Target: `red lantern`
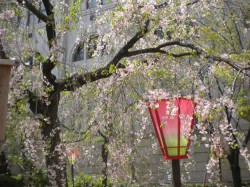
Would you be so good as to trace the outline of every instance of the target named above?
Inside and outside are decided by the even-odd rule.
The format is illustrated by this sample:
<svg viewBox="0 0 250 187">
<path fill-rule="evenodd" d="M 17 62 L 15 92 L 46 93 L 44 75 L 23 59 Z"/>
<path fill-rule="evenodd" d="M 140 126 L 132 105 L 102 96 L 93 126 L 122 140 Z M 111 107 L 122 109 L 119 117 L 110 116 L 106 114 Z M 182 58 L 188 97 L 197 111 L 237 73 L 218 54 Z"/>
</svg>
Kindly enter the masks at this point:
<svg viewBox="0 0 250 187">
<path fill-rule="evenodd" d="M 193 101 L 189 99 L 183 98 L 173 98 L 171 99 L 167 99 L 159 100 L 149 105 L 149 110 L 154 127 L 159 144 L 165 160 L 168 159 L 176 160 L 179 159 L 187 158 L 187 151 L 189 147 L 190 143 L 190 134 L 192 129 L 194 125 L 194 111 L 195 105 Z"/>
</svg>

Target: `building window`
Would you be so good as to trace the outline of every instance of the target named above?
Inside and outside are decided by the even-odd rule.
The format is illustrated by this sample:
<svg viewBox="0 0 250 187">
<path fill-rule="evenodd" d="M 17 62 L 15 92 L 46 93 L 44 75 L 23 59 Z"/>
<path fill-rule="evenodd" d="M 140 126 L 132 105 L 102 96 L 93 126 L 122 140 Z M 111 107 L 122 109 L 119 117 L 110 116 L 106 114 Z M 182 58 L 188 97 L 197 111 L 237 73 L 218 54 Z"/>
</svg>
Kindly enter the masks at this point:
<svg viewBox="0 0 250 187">
<path fill-rule="evenodd" d="M 73 62 L 84 60 L 84 44 L 80 44 L 76 49 L 73 56 Z"/>
<path fill-rule="evenodd" d="M 28 11 L 27 14 L 26 26 L 29 26 L 30 25 L 30 21 L 31 15 L 30 11 Z M 18 23 L 19 23 L 19 22 L 18 21 Z"/>
<path fill-rule="evenodd" d="M 94 35 L 91 35 L 89 39 L 88 45 L 87 48 L 87 59 L 89 59 L 93 58 L 94 53 L 97 48 L 97 40 L 98 36 Z"/>
<path fill-rule="evenodd" d="M 164 33 L 162 29 L 163 28 L 159 28 L 155 30 L 154 33 L 156 36 L 162 39 L 164 38 Z"/>
<path fill-rule="evenodd" d="M 155 30 L 154 33 L 156 36 L 162 39 L 164 38 L 170 40 L 171 40 L 171 32 L 169 31 L 168 30 L 165 34 L 162 28 L 159 28 Z"/>
<path fill-rule="evenodd" d="M 97 48 L 97 40 L 98 36 L 96 35 L 91 35 L 88 39 L 86 44 L 82 43 L 79 44 L 75 49 L 73 55 L 73 62 L 79 61 L 87 59 L 91 59 L 94 58 L 94 54 Z"/>
<path fill-rule="evenodd" d="M 87 0 L 87 9 L 93 8 L 97 6 L 97 0 Z"/>
</svg>

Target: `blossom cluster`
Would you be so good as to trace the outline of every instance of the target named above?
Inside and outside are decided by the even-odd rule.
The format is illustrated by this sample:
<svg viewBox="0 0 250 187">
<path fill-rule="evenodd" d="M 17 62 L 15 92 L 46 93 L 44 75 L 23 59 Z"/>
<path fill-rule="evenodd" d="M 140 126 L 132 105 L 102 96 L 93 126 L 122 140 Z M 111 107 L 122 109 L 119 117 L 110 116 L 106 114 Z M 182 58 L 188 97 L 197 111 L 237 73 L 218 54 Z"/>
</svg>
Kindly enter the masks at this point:
<svg viewBox="0 0 250 187">
<path fill-rule="evenodd" d="M 4 12 L 0 14 L 0 20 L 3 20 L 8 21 L 12 19 L 15 15 L 15 13 L 11 10 L 8 10 L 4 11 Z"/>
<path fill-rule="evenodd" d="M 45 147 L 44 142 L 41 136 L 40 135 L 39 125 L 37 121 L 33 119 L 30 118 L 29 120 L 25 122 L 23 128 L 23 132 L 25 132 L 24 147 L 24 149 L 26 157 L 32 161 L 32 164 L 35 168 L 40 169 L 44 166 L 43 152 Z"/>
</svg>

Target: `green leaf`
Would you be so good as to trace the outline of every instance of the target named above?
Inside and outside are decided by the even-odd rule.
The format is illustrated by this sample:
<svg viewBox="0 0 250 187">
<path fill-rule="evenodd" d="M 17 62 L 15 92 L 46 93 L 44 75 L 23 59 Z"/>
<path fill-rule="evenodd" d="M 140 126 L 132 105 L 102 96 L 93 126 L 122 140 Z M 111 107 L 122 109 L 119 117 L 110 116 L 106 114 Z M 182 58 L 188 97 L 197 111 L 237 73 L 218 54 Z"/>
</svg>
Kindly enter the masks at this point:
<svg viewBox="0 0 250 187">
<path fill-rule="evenodd" d="M 114 64 L 111 64 L 109 67 L 109 73 L 111 73 L 111 74 L 116 72 L 116 68 Z"/>
</svg>

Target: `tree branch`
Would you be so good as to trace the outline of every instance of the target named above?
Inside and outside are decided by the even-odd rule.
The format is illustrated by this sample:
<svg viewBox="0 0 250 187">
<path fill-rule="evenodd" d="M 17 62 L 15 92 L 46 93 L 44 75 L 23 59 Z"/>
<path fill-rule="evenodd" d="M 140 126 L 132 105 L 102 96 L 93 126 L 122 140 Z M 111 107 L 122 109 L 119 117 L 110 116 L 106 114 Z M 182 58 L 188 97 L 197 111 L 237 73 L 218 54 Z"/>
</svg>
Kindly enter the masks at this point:
<svg viewBox="0 0 250 187">
<path fill-rule="evenodd" d="M 7 59 L 6 53 L 5 53 L 2 42 L 1 37 L 0 40 L 0 59 Z"/>
<path fill-rule="evenodd" d="M 17 1 L 20 5 L 24 6 L 30 11 L 34 14 L 40 19 L 46 23 L 46 29 L 48 44 L 51 53 L 53 53 L 52 47 L 56 45 L 56 40 L 55 23 L 55 19 L 53 10 L 53 6 L 50 2 L 49 0 L 42 0 L 43 3 L 46 11 L 47 16 L 45 15 L 40 11 L 31 3 L 27 0 L 17 0 Z M 51 73 L 52 69 L 54 69 L 55 65 L 55 62 L 52 62 L 48 57 L 42 64 L 42 68 L 43 74 L 49 82 L 51 84 L 55 86 L 55 84 L 56 76 Z M 49 55 L 53 55 L 55 54 L 51 54 Z M 23 3 L 24 1 L 24 5 Z"/>
<path fill-rule="evenodd" d="M 171 41 L 162 44 L 154 48 L 141 49 L 141 50 L 130 51 L 127 56 L 129 56 L 128 57 L 137 55 L 147 53 L 161 53 L 174 56 L 175 57 L 179 57 L 193 54 L 195 53 L 190 52 L 183 53 L 179 54 L 170 53 L 162 49 L 162 48 L 170 46 L 172 46 L 176 45 L 184 47 L 189 48 L 195 51 L 196 55 L 197 54 L 199 55 L 203 53 L 203 51 L 197 47 L 191 44 L 188 44 L 182 43 L 178 41 Z"/>
<path fill-rule="evenodd" d="M 199 2 L 201 0 L 195 0 L 195 1 L 188 3 L 187 2 L 187 6 L 190 6 L 195 4 Z"/>
<path fill-rule="evenodd" d="M 237 65 L 237 62 L 233 61 L 229 59 L 218 56 L 208 54 L 202 49 L 198 47 L 193 44 L 184 43 L 179 41 L 173 41 L 167 42 L 158 46 L 154 48 L 150 48 L 132 51 L 128 51 L 139 39 L 145 35 L 145 31 L 149 30 L 144 28 L 143 31 L 139 31 L 117 54 L 106 66 L 95 71 L 84 74 L 72 76 L 60 83 L 60 90 L 70 90 L 72 91 L 77 88 L 87 83 L 87 82 L 91 82 L 104 78 L 106 78 L 112 75 L 109 71 L 110 66 L 113 65 L 117 66 L 119 62 L 122 58 L 134 56 L 147 53 L 159 53 L 167 55 L 170 55 L 174 57 L 180 57 L 187 56 L 195 54 L 197 55 L 201 55 L 208 59 L 213 59 L 214 61 L 223 62 L 230 66 L 234 69 L 242 72 L 244 70 L 249 70 L 250 68 L 250 67 L 247 67 L 243 68 Z M 162 49 L 162 48 L 170 46 L 174 46 L 175 45 L 188 48 L 194 50 L 191 52 L 186 52 L 178 54 L 168 52 Z"/>
<path fill-rule="evenodd" d="M 149 49 L 145 49 L 133 51 L 129 52 L 126 57 L 136 56 L 137 55 L 149 53 L 159 53 L 164 54 L 170 56 L 177 57 L 175 58 L 182 57 L 191 55 L 195 54 L 191 52 L 187 52 L 178 54 L 174 53 L 170 53 L 164 50 L 156 48 L 147 48 Z"/>
<path fill-rule="evenodd" d="M 56 85 L 55 80 L 56 80 L 56 76 L 55 75 L 51 73 L 55 66 L 55 63 L 54 62 L 50 62 L 52 61 L 48 58 L 47 60 L 42 63 L 42 67 L 43 75 L 47 78 L 48 82 L 54 86 Z"/>
<path fill-rule="evenodd" d="M 105 139 L 109 138 L 106 136 L 108 135 L 106 135 L 102 132 L 100 132 L 102 131 L 98 129 L 98 131 L 99 135 Z"/>
<path fill-rule="evenodd" d="M 195 54 L 190 52 L 180 54 L 176 54 L 165 52 L 167 51 L 162 50 L 162 48 L 175 45 L 188 48 L 193 50 L 195 51 L 197 55 L 202 55 L 206 58 L 208 59 L 212 59 L 215 61 L 219 62 L 223 62 L 230 66 L 234 69 L 238 71 L 248 70 L 250 69 L 250 65 L 249 67 L 242 67 L 236 64 L 238 63 L 234 61 L 229 59 L 218 56 L 208 54 L 202 49 L 198 47 L 193 44 L 183 43 L 179 41 L 171 41 L 160 45 L 154 48 L 150 48 L 133 51 L 129 52 L 127 56 L 133 56 L 146 53 L 162 53 L 167 55 L 171 55 L 174 57 L 179 57 Z"/>
<path fill-rule="evenodd" d="M 48 19 L 46 23 L 46 27 L 48 43 L 50 50 L 53 46 L 53 42 L 56 42 L 56 38 L 55 25 L 55 19 L 53 10 L 53 6 L 50 2 L 49 0 L 43 0 L 43 2 L 46 12 L 48 16 Z"/>
<path fill-rule="evenodd" d="M 56 44 L 56 38 L 55 23 L 55 19 L 53 10 L 53 6 L 50 2 L 49 0 L 42 0 L 47 14 L 48 16 L 48 18 L 46 22 L 46 29 L 48 44 L 50 51 L 50 55 L 57 55 L 55 54 L 51 54 L 54 53 L 53 48 Z M 55 65 L 55 62 L 51 61 L 49 57 L 42 65 L 42 67 L 43 75 L 46 77 L 50 84 L 55 85 L 56 76 L 51 73 L 52 69 L 54 69 Z"/>
<path fill-rule="evenodd" d="M 167 1 L 163 3 L 158 5 L 155 5 L 155 9 L 159 9 L 167 7 L 169 5 L 169 1 Z M 190 6 L 200 2 L 200 0 L 196 0 L 192 2 L 186 4 L 186 6 Z"/>
<path fill-rule="evenodd" d="M 29 99 L 28 102 L 30 105 L 30 110 L 35 114 L 39 114 L 46 115 L 47 109 L 46 103 L 43 101 L 41 97 L 39 97 L 36 95 L 31 91 L 27 89 L 28 90 L 25 90 L 26 93 Z"/>
<path fill-rule="evenodd" d="M 167 42 L 158 46 L 154 48 L 150 48 L 138 50 L 128 52 L 127 57 L 135 56 L 140 54 L 153 53 L 160 53 L 168 55 L 175 57 L 181 57 L 190 55 L 194 54 L 191 52 L 187 52 L 178 54 L 172 53 L 170 53 L 164 50 L 161 49 L 168 46 L 178 45 L 181 42 L 175 41 L 169 41 L 171 42 Z"/>
<path fill-rule="evenodd" d="M 238 71 L 247 70 L 249 70 L 250 68 L 250 66 L 246 67 L 242 67 L 236 64 L 238 63 L 230 59 L 208 54 L 202 49 L 198 47 L 193 44 L 191 44 L 183 43 L 178 41 L 177 40 L 176 45 L 189 48 L 195 51 L 199 55 L 203 55 L 205 58 L 214 60 L 215 61 L 219 62 L 223 62 L 225 63 L 234 69 Z M 250 76 L 250 75 L 246 74 L 244 74 L 249 76 Z"/>
<path fill-rule="evenodd" d="M 249 128 L 244 141 L 244 146 L 246 146 L 247 145 L 249 140 L 250 140 L 250 128 Z"/>
<path fill-rule="evenodd" d="M 46 23 L 48 21 L 48 17 L 45 15 L 40 11 L 31 3 L 27 0 L 17 0 L 17 1 L 20 5 L 24 6 L 35 15 L 37 15 L 35 16 L 41 20 Z"/>
<path fill-rule="evenodd" d="M 167 7 L 169 3 L 167 2 L 165 2 L 158 5 L 155 5 L 155 9 L 161 9 L 166 7 L 166 5 Z"/>
<path fill-rule="evenodd" d="M 119 66 L 119 63 L 121 59 L 128 56 L 128 50 L 133 47 L 136 42 L 137 42 L 144 36 L 148 33 L 149 29 L 149 21 L 148 19 L 145 23 L 144 27 L 140 29 L 141 30 L 137 32 L 134 37 L 129 40 L 118 52 L 114 57 L 106 66 L 96 70 L 97 71 L 90 72 L 83 74 L 78 75 L 78 74 L 72 76 L 66 79 L 59 81 L 58 82 L 60 91 L 65 90 L 69 91 L 73 91 L 78 88 L 84 85 L 88 82 L 93 82 L 100 79 L 106 78 L 112 75 L 114 73 L 109 72 L 109 68 L 112 66 Z"/>
</svg>

